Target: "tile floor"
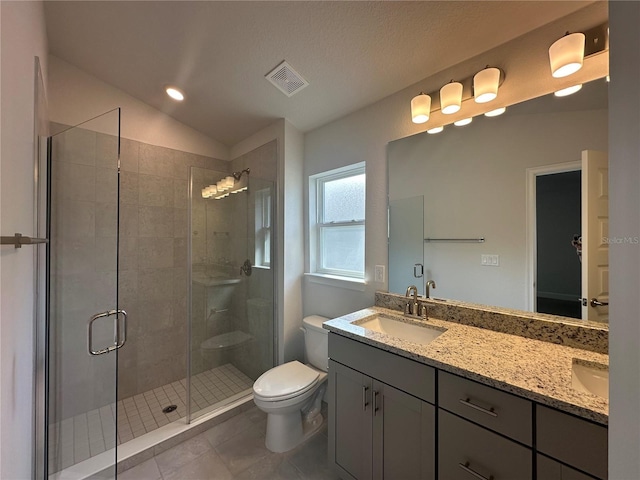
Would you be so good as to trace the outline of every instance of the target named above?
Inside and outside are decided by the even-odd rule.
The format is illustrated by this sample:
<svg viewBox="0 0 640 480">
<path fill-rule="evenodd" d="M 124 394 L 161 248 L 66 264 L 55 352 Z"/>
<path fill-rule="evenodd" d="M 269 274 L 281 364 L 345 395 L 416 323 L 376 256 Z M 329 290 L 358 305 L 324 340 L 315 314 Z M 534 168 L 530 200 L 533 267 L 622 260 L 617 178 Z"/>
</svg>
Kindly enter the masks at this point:
<svg viewBox="0 0 640 480">
<path fill-rule="evenodd" d="M 114 442 L 119 445 L 186 416 L 186 379 L 183 379 L 117 402 L 117 439 L 114 423 L 116 404 L 108 405 L 76 416 L 50 426 L 49 445 L 49 468 L 51 473 L 62 470 L 103 452 L 114 446 Z M 196 411 L 208 408 L 252 387 L 253 381 L 230 363 L 195 375 L 192 382 L 192 401 Z M 162 411 L 167 405 L 176 405 L 177 409 L 169 414 Z"/>
<path fill-rule="evenodd" d="M 243 413 L 239 414 L 193 438 L 182 443 L 118 475 L 118 480 L 244 480 L 248 479 L 261 480 L 333 480 L 338 478 L 329 468 L 327 460 L 327 448 L 328 444 L 326 414 L 326 404 L 323 404 L 324 423 L 317 433 L 301 445 L 289 452 L 278 454 L 268 451 L 264 445 L 266 428 L 266 415 L 255 407 Z"/>
</svg>

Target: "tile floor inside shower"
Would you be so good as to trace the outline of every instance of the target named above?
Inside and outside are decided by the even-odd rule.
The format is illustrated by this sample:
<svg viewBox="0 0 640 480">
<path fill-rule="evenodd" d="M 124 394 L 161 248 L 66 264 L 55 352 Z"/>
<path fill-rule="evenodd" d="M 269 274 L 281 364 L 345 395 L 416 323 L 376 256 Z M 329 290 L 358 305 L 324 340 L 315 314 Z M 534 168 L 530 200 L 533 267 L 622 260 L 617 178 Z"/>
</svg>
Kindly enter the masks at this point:
<svg viewBox="0 0 640 480">
<path fill-rule="evenodd" d="M 90 411 L 49 426 L 49 473 L 58 472 L 106 451 L 115 444 L 119 445 L 150 432 L 186 416 L 186 378 Z M 223 404 L 231 398 L 251 389 L 253 381 L 230 363 L 198 374 L 192 378 L 192 411 L 213 410 L 219 404 Z M 176 409 L 168 413 L 162 411 L 170 405 L 176 405 Z"/>
</svg>

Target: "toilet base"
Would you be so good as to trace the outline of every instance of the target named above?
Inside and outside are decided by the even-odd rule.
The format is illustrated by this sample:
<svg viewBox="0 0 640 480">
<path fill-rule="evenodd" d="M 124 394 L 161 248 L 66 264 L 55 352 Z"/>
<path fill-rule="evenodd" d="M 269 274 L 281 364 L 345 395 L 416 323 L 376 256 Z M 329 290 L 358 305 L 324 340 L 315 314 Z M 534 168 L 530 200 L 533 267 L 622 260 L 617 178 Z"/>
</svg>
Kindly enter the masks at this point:
<svg viewBox="0 0 640 480">
<path fill-rule="evenodd" d="M 300 411 L 289 414 L 280 415 L 276 414 L 268 414 L 267 419 L 267 433 L 265 443 L 266 448 L 272 452 L 277 453 L 284 453 L 294 448 L 305 441 L 319 430 L 323 422 L 323 416 L 319 413 L 311 419 L 304 420 Z"/>
</svg>

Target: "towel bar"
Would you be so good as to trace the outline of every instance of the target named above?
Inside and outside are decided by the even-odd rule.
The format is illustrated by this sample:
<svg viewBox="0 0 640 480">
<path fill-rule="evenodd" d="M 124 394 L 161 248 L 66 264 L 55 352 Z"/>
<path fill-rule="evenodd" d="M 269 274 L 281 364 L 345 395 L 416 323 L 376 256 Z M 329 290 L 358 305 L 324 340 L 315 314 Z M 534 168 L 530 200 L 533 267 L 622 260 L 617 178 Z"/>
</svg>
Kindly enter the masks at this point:
<svg viewBox="0 0 640 480">
<path fill-rule="evenodd" d="M 13 236 L 0 236 L 0 245 L 12 245 L 16 248 L 20 248 L 24 245 L 31 245 L 35 244 L 48 243 L 48 239 L 44 238 L 35 238 L 24 236 L 18 232 Z"/>
</svg>

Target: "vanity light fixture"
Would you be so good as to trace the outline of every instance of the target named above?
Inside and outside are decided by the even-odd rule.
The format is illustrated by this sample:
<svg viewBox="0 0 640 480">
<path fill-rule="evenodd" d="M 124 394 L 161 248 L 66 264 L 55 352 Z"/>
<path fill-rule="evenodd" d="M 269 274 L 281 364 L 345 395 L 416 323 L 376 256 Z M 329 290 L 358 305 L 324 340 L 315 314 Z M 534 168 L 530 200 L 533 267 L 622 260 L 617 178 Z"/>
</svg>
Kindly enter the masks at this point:
<svg viewBox="0 0 640 480">
<path fill-rule="evenodd" d="M 206 199 L 217 195 L 218 194 L 217 187 L 216 185 L 210 185 L 202 189 L 202 197 Z"/>
<path fill-rule="evenodd" d="M 461 107 L 463 89 L 463 85 L 458 82 L 451 81 L 451 82 L 443 86 L 440 90 L 440 98 L 441 110 L 443 114 L 452 114 L 458 112 Z"/>
<path fill-rule="evenodd" d="M 184 94 L 181 90 L 176 87 L 172 86 L 167 86 L 165 90 L 167 94 L 168 95 L 173 99 L 177 101 L 181 101 L 185 98 Z"/>
<path fill-rule="evenodd" d="M 502 114 L 506 111 L 506 107 L 501 107 L 485 113 L 484 115 L 488 117 L 494 117 L 498 116 Z"/>
<path fill-rule="evenodd" d="M 576 72 L 582 68 L 585 50 L 585 34 L 581 33 L 571 33 L 567 32 L 565 36 L 553 43 L 549 49 L 549 57 L 551 70 L 553 78 L 563 78 Z"/>
<path fill-rule="evenodd" d="M 582 89 L 582 84 L 578 84 L 573 86 L 562 89 L 555 92 L 554 91 L 554 96 L 558 97 L 562 97 L 570 95 L 577 92 Z"/>
<path fill-rule="evenodd" d="M 432 134 L 436 134 L 442 132 L 444 128 L 444 126 L 438 126 L 440 127 L 435 127 L 427 130 L 427 133 Z"/>
<path fill-rule="evenodd" d="M 429 120 L 431 107 L 431 97 L 423 92 L 421 92 L 411 100 L 411 107 L 412 119 L 413 123 L 420 124 L 427 122 Z"/>
<path fill-rule="evenodd" d="M 250 172 L 249 168 L 240 171 L 232 173 L 232 175 L 224 177 L 217 182 L 202 189 L 202 197 L 206 199 L 211 198 L 220 199 L 228 197 L 231 194 L 233 194 L 248 190 L 248 176 Z"/>
<path fill-rule="evenodd" d="M 473 119 L 472 117 L 467 117 L 469 118 L 462 119 L 454 122 L 454 125 L 457 126 L 465 126 L 471 123 Z"/>
<path fill-rule="evenodd" d="M 473 80 L 473 84 L 474 98 L 476 103 L 486 103 L 495 99 L 497 96 L 500 83 L 501 70 L 497 68 L 487 66 L 487 67 L 474 75 Z"/>
</svg>

